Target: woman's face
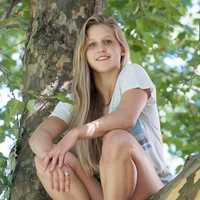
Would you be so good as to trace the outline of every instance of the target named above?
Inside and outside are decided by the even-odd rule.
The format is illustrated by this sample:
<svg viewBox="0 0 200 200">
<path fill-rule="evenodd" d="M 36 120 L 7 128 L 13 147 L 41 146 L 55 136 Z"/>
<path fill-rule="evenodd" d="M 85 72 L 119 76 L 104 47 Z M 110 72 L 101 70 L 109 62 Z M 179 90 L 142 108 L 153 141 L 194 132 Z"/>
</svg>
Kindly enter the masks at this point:
<svg viewBox="0 0 200 200">
<path fill-rule="evenodd" d="M 109 26 L 102 24 L 99 25 L 93 25 L 89 28 L 87 32 L 86 49 L 86 57 L 89 64 L 92 69 L 96 72 L 100 73 L 104 73 L 119 70 L 120 68 L 121 62 L 120 64 L 122 52 L 122 48 L 119 43 L 114 34 L 114 32 Z"/>
</svg>

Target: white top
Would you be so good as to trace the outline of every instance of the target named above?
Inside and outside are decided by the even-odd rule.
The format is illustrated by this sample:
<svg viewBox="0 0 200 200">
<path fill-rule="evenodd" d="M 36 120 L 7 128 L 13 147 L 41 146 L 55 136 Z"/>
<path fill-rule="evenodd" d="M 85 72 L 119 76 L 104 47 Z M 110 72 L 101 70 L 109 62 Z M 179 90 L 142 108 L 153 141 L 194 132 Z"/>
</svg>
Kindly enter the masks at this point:
<svg viewBox="0 0 200 200">
<path fill-rule="evenodd" d="M 155 86 L 150 78 L 143 68 L 136 64 L 128 63 L 122 70 L 119 74 L 112 97 L 108 110 L 108 114 L 116 110 L 119 104 L 122 97 L 123 93 L 132 88 L 150 89 L 151 94 L 147 101 L 147 103 L 144 108 L 136 123 L 129 131 L 137 140 L 141 145 L 145 151 L 147 156 L 152 160 L 155 168 L 159 176 L 164 183 L 169 182 L 173 177 L 164 159 L 163 154 L 163 148 L 160 128 L 160 124 L 156 100 L 156 90 Z M 71 104 L 59 102 L 50 116 L 55 116 L 61 118 L 67 123 L 69 122 L 73 108 Z"/>
</svg>

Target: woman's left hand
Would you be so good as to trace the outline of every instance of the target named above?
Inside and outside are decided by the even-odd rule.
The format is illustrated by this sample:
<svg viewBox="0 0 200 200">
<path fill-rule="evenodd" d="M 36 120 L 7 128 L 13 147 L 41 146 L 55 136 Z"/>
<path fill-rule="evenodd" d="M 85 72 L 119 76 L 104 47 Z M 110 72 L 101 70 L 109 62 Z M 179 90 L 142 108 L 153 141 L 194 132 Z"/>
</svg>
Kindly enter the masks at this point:
<svg viewBox="0 0 200 200">
<path fill-rule="evenodd" d="M 64 157 L 67 151 L 68 151 L 75 145 L 79 138 L 79 133 L 78 129 L 73 129 L 67 133 L 52 149 L 47 155 L 44 160 L 45 166 L 46 169 L 50 164 L 50 171 L 53 171 L 58 163 L 59 168 L 63 166 Z"/>
</svg>

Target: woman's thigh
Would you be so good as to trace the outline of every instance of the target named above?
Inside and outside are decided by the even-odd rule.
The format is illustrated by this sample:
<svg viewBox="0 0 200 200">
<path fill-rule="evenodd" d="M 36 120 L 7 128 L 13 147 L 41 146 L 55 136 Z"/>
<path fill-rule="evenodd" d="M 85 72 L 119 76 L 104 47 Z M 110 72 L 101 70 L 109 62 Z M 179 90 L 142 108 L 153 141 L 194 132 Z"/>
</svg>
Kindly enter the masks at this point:
<svg viewBox="0 0 200 200">
<path fill-rule="evenodd" d="M 132 135 L 128 132 L 124 130 L 117 129 L 107 133 L 103 139 L 103 141 L 102 156 L 104 161 L 107 160 L 119 158 L 119 155 L 123 156 L 129 155 L 134 163 L 136 167 L 137 173 L 137 182 L 134 194 L 133 200 L 142 200 L 149 196 L 151 194 L 158 192 L 163 186 L 163 185 L 154 168 L 153 165 L 152 161 L 148 158 L 145 152 L 141 146 L 134 137 L 133 135 Z"/>
<path fill-rule="evenodd" d="M 35 162 L 37 173 L 37 175 L 42 184 L 49 195 L 53 200 L 80 200 L 78 199 L 85 200 L 89 200 L 91 199 L 87 190 L 83 183 L 81 182 L 79 178 L 76 174 L 71 167 L 67 166 L 68 167 L 64 166 L 62 169 L 62 170 L 67 171 L 70 175 L 69 179 L 70 181 L 70 189 L 68 192 L 67 190 L 63 191 L 58 191 L 54 189 L 52 189 L 52 181 L 50 172 L 46 171 L 46 172 L 43 171 L 41 162 L 39 159 L 35 158 Z M 67 185 L 65 185 L 65 188 L 67 188 Z M 65 183 L 67 184 L 66 180 Z"/>
</svg>

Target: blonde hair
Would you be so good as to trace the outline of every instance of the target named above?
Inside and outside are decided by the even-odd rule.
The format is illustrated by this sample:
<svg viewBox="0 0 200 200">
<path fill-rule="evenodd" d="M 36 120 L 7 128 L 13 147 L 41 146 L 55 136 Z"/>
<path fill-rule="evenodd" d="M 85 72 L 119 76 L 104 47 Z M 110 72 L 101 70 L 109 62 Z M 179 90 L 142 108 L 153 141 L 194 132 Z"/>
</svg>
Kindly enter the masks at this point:
<svg viewBox="0 0 200 200">
<path fill-rule="evenodd" d="M 86 48 L 87 30 L 92 26 L 101 24 L 106 25 L 112 29 L 116 38 L 120 45 L 123 49 L 125 53 L 121 58 L 121 68 L 126 64 L 129 58 L 129 51 L 128 44 L 124 35 L 121 29 L 115 20 L 111 17 L 107 17 L 103 15 L 93 15 L 85 22 L 82 28 L 78 39 L 76 45 L 74 54 L 73 65 L 73 78 L 72 93 L 74 96 L 74 109 L 73 116 L 72 120 L 70 124 L 70 128 L 76 127 L 84 124 L 90 121 L 97 119 L 103 115 L 103 110 L 104 104 L 102 96 L 95 86 L 94 79 L 87 61 L 86 54 Z M 96 138 L 94 139 L 87 139 L 79 140 L 76 145 L 76 153 L 80 161 L 82 166 L 86 172 L 90 175 L 99 174 L 99 162 L 101 154 L 102 142 L 102 138 Z"/>
</svg>

